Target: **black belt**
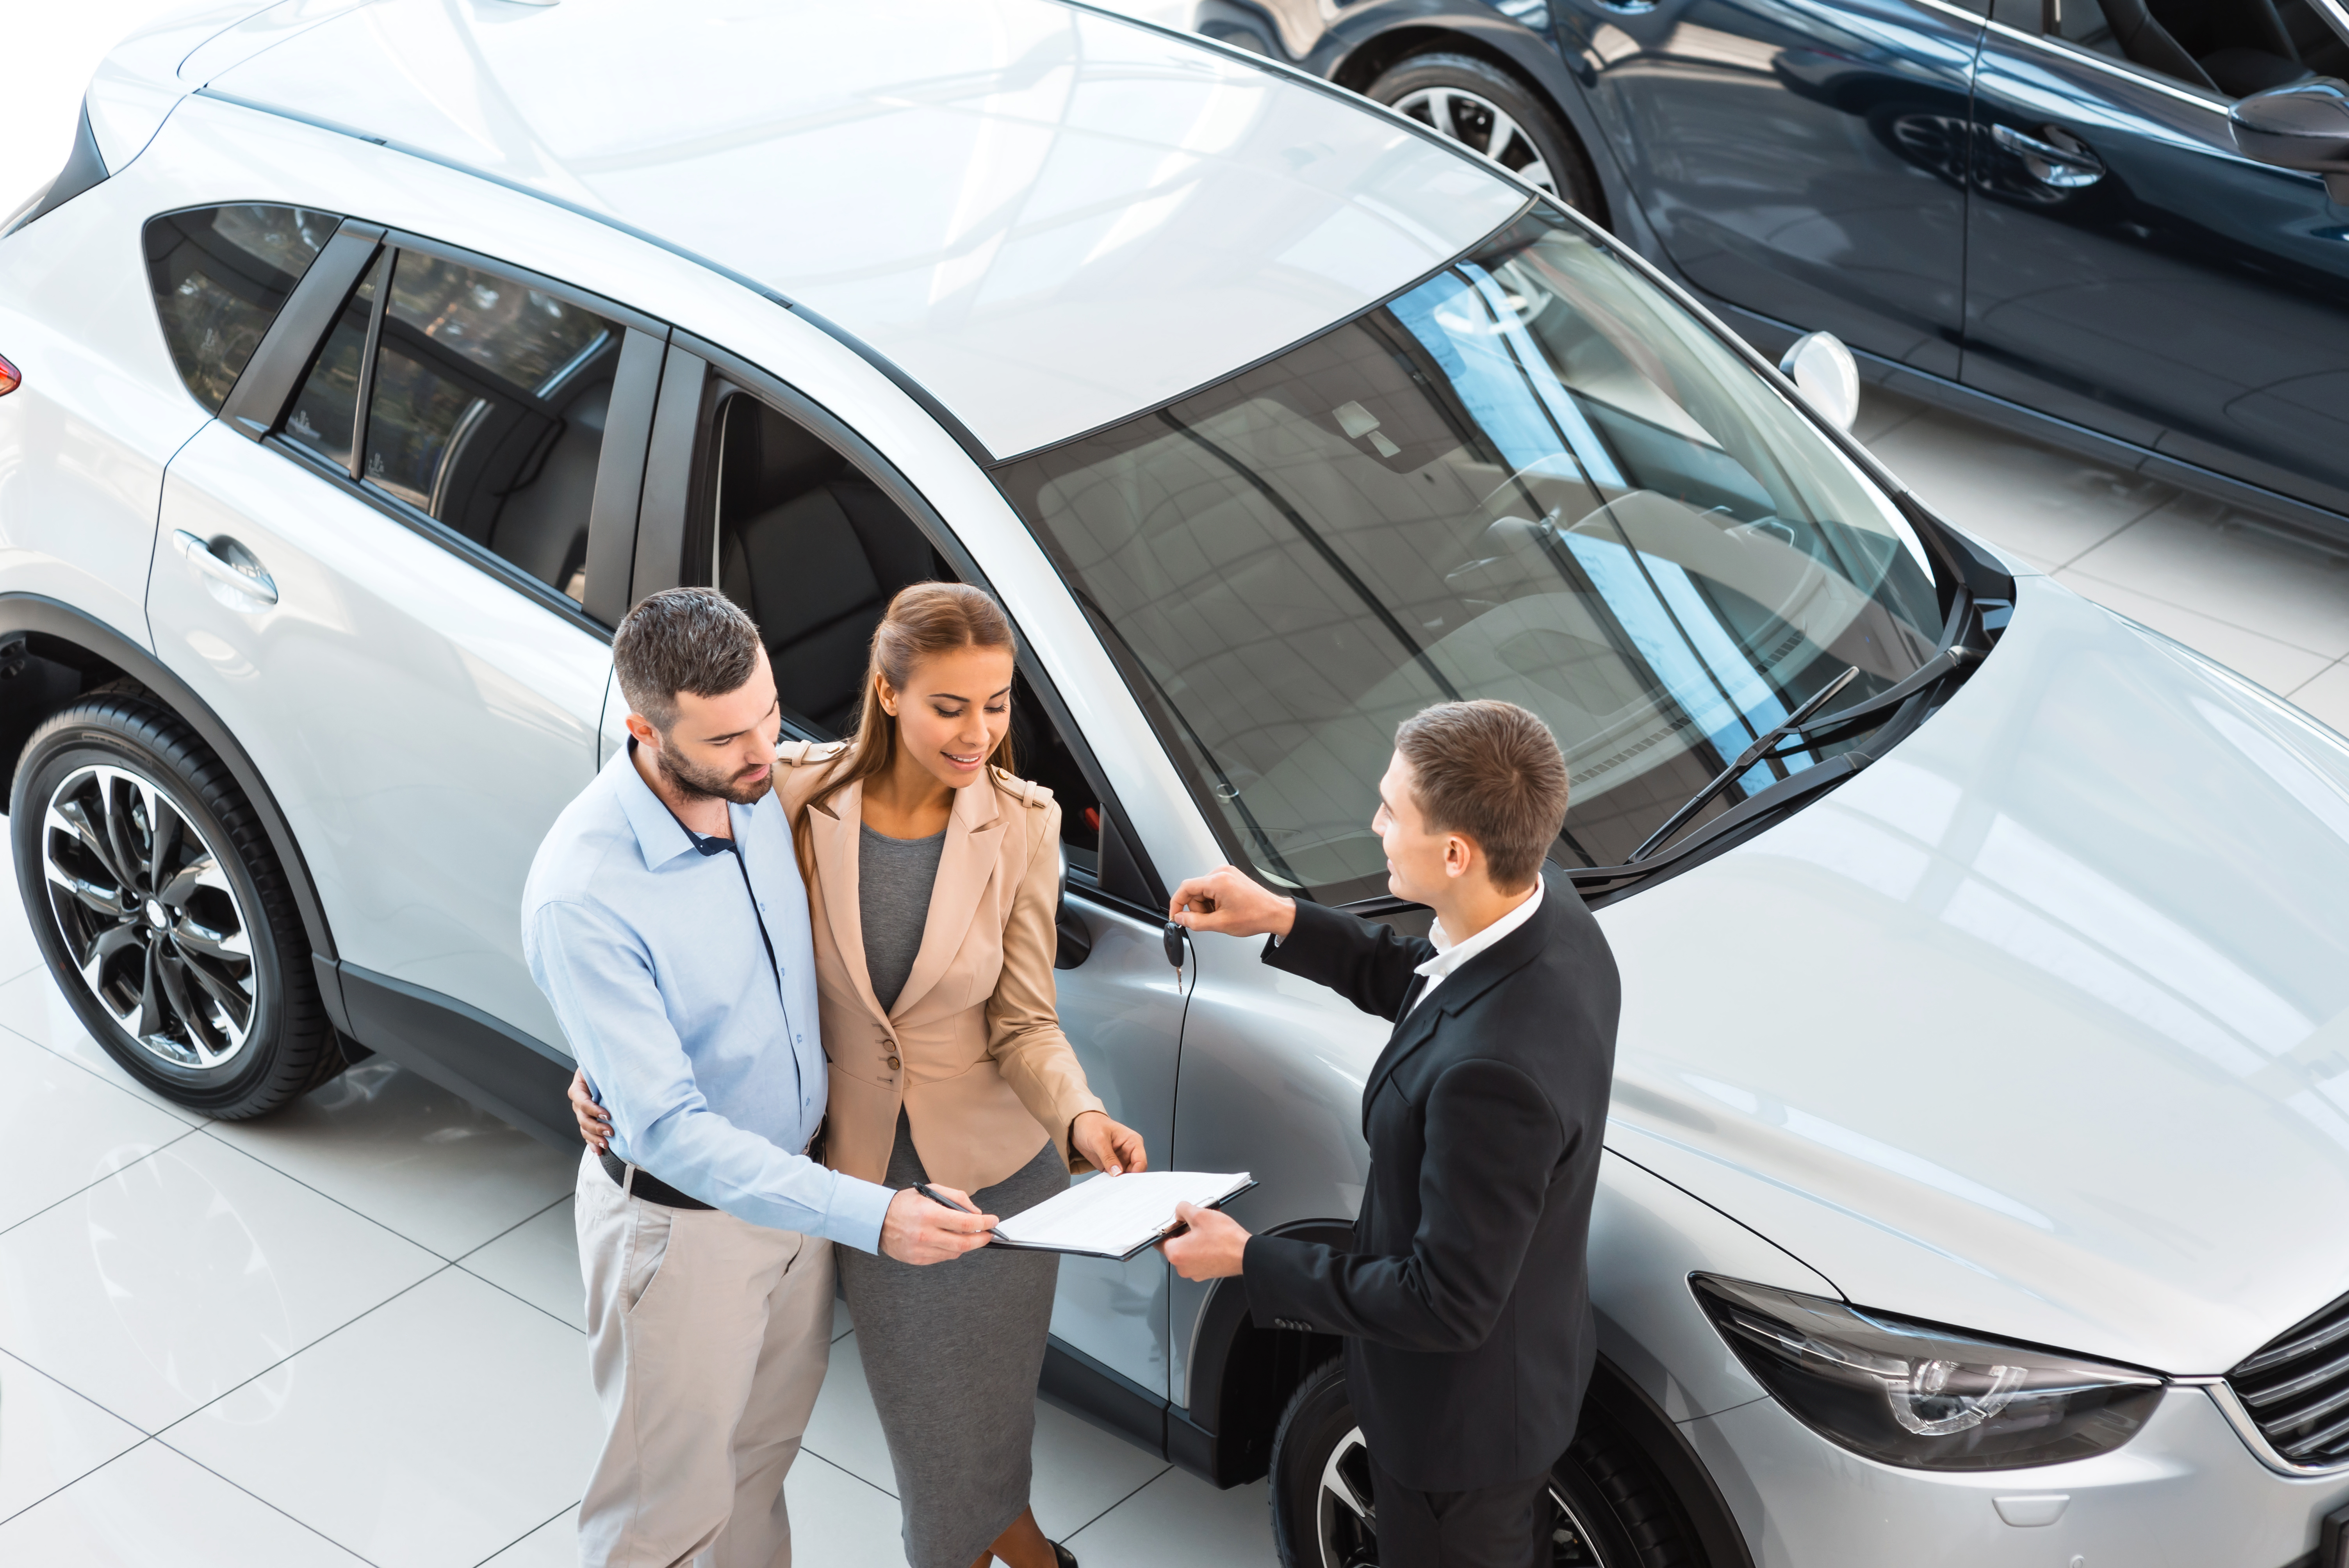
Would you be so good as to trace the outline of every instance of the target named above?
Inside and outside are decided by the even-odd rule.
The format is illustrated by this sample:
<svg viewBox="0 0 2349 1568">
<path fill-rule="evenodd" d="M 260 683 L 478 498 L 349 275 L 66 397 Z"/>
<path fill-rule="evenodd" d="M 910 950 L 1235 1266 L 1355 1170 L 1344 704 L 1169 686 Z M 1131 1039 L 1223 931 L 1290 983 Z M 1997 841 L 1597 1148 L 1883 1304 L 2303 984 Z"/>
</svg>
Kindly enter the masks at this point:
<svg viewBox="0 0 2349 1568">
<path fill-rule="evenodd" d="M 636 1168 L 633 1186 L 628 1181 L 629 1164 L 606 1149 L 598 1157 L 603 1169 L 615 1183 L 630 1191 L 634 1196 L 659 1205 L 683 1210 L 706 1211 L 715 1206 L 693 1198 L 660 1181 L 641 1168 Z"/>
</svg>

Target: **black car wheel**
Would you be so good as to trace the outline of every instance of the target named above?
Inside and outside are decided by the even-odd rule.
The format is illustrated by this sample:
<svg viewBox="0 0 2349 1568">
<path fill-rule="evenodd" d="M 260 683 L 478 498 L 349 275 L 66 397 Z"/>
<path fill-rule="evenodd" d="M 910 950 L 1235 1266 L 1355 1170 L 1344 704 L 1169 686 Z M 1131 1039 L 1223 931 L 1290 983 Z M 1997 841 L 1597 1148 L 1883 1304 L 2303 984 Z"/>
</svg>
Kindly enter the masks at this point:
<svg viewBox="0 0 2349 1568">
<path fill-rule="evenodd" d="M 18 883 L 38 944 L 57 983 L 93 1037 L 131 1074 L 171 1099 L 218 1117 L 238 1119 L 266 1113 L 330 1076 L 343 1061 L 318 995 L 297 913 L 264 834 L 222 764 L 177 717 L 138 694 L 107 694 L 88 698 L 48 718 L 30 738 L 16 771 L 9 813 Z"/>
<path fill-rule="evenodd" d="M 1553 110 L 1516 78 L 1481 58 L 1441 51 L 1406 57 L 1366 88 L 1366 95 L 1433 129 L 1441 135 L 1503 165 L 1521 179 L 1604 222 L 1604 200 L 1583 148 Z"/>
<path fill-rule="evenodd" d="M 1378 1563 L 1376 1506 L 1366 1447 L 1347 1398 L 1341 1364 L 1331 1361 L 1308 1376 L 1290 1399 L 1275 1436 L 1268 1489 L 1273 1533 L 1283 1568 L 1372 1568 Z M 1702 1568 L 1705 1562 L 1667 1487 L 1630 1438 L 1587 1405 L 1580 1430 L 1553 1470 L 1548 1493 L 1548 1568 Z"/>
</svg>

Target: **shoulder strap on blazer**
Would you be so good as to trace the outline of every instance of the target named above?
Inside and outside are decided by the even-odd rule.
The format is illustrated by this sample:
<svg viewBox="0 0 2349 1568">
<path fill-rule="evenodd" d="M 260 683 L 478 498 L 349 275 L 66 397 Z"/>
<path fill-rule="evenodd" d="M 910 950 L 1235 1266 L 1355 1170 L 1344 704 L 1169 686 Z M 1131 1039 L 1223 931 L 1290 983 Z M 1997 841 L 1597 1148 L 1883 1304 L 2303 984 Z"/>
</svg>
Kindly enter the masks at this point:
<svg viewBox="0 0 2349 1568">
<path fill-rule="evenodd" d="M 1020 801 L 1032 810 L 1042 810 L 1053 800 L 1053 792 L 1050 788 L 1031 780 L 1020 779 L 999 767 L 990 769 L 1001 792 Z"/>
<path fill-rule="evenodd" d="M 778 745 L 775 754 L 778 761 L 792 767 L 826 765 L 837 758 L 848 748 L 845 741 L 823 743 L 802 740 L 787 740 Z"/>
</svg>

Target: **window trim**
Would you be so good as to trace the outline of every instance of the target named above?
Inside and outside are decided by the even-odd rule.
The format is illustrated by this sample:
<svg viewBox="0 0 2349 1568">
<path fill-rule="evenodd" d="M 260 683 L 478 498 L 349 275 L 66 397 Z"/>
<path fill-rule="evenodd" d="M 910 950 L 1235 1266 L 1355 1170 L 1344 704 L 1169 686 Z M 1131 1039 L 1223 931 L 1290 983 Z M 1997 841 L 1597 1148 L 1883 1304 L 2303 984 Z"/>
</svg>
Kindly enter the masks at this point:
<svg viewBox="0 0 2349 1568">
<path fill-rule="evenodd" d="M 2047 34 L 2027 32 L 1993 18 L 1985 23 L 1985 37 L 1993 33 L 2019 44 L 2027 45 L 2054 54 L 2065 60 L 2084 64 L 2119 79 L 2153 89 L 2178 101 L 2209 110 L 2225 120 L 2231 101 L 2194 88 L 2189 85 L 2124 60 L 2118 60 Z M 2237 157 L 2230 139 L 2225 150 Z"/>
<path fill-rule="evenodd" d="M 903 511 L 963 582 L 987 592 L 1003 607 L 1019 642 L 1019 665 L 1055 730 L 1093 790 L 1106 823 L 1112 823 L 1154 907 L 1109 892 L 1073 862 L 1068 862 L 1067 891 L 1107 910 L 1154 923 L 1164 923 L 1166 886 L 1089 742 L 1028 638 L 1019 633 L 1018 613 L 993 584 L 936 508 L 873 443 L 809 395 L 740 356 L 679 328 L 673 335 L 639 515 L 640 549 L 632 590 L 636 597 L 685 581 L 691 508 L 698 506 L 708 451 L 706 414 L 726 386 L 758 398 L 831 446 Z M 682 354 L 705 367 L 698 378 L 677 360 Z M 655 492 L 656 470 L 663 489 Z"/>
<path fill-rule="evenodd" d="M 384 232 L 379 226 L 346 217 L 289 295 L 235 383 L 216 417 L 239 434 L 257 442 L 266 438 L 283 418 L 353 290 L 363 281 L 381 248 Z"/>
</svg>

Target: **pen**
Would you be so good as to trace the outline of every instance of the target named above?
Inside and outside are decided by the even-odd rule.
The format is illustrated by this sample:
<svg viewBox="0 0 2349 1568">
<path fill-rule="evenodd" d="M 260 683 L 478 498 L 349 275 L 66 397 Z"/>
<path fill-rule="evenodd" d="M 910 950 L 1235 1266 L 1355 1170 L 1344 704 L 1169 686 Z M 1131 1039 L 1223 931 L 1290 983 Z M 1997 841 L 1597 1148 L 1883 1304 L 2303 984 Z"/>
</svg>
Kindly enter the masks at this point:
<svg viewBox="0 0 2349 1568">
<path fill-rule="evenodd" d="M 923 1196 L 938 1204 L 958 1212 L 977 1214 L 978 1211 L 967 1208 L 949 1201 L 925 1182 L 916 1184 L 914 1190 Z"/>
</svg>

